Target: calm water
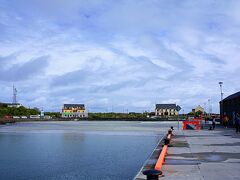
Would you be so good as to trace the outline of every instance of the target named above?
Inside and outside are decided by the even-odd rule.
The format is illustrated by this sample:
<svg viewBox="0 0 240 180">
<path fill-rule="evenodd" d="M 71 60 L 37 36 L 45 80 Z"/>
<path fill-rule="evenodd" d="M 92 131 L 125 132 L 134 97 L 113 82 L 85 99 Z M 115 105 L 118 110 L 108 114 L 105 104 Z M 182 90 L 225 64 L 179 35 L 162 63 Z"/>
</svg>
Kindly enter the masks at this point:
<svg viewBox="0 0 240 180">
<path fill-rule="evenodd" d="M 77 180 L 94 180 L 98 179 L 111 180 L 120 180 L 132 179 L 139 170 L 154 148 L 161 137 L 154 125 L 150 124 L 134 123 L 101 123 L 66 122 L 62 123 L 22 123 L 6 126 L 0 126 L 0 179 L 36 179 L 43 180 L 47 179 L 58 180 L 64 179 Z"/>
</svg>

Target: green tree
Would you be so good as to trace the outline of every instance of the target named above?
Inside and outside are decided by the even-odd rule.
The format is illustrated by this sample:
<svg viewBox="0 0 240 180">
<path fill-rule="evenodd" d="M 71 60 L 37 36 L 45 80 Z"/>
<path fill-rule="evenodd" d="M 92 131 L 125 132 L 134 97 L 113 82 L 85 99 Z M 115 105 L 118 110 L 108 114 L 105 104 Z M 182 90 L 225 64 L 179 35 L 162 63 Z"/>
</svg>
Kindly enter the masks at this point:
<svg viewBox="0 0 240 180">
<path fill-rule="evenodd" d="M 201 111 L 197 111 L 196 113 L 195 111 L 195 116 L 200 116 L 204 113 Z"/>
</svg>

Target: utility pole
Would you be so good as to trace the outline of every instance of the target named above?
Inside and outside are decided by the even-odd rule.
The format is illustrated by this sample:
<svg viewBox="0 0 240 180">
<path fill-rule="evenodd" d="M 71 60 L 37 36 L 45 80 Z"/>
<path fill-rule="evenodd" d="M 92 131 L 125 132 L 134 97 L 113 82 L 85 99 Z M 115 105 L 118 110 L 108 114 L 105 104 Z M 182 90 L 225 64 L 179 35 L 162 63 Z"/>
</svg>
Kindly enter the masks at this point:
<svg viewBox="0 0 240 180">
<path fill-rule="evenodd" d="M 17 90 L 13 84 L 13 98 L 12 103 L 15 104 L 17 103 Z"/>
</svg>

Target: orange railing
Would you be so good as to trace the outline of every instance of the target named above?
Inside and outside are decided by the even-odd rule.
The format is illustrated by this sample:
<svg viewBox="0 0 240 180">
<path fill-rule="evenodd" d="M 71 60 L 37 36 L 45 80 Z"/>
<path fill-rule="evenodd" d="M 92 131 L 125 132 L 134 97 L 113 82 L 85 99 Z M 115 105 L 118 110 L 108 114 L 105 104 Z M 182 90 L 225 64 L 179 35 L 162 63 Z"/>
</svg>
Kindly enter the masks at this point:
<svg viewBox="0 0 240 180">
<path fill-rule="evenodd" d="M 171 138 L 171 134 L 170 132 L 167 136 L 167 139 L 168 143 L 166 143 L 165 144 L 163 147 L 159 157 L 156 164 L 154 169 L 157 170 L 159 170 L 160 171 L 165 161 L 165 156 L 166 158 L 168 148 L 168 144 L 170 142 Z"/>
<path fill-rule="evenodd" d="M 162 171 L 161 170 L 165 160 L 166 154 L 167 156 L 168 145 L 170 142 L 172 135 L 172 131 L 174 130 L 172 126 L 171 128 L 168 132 L 166 139 L 164 139 L 164 145 L 158 159 L 156 164 L 154 168 L 155 169 L 152 169 L 146 170 L 142 173 L 147 176 L 147 179 L 151 179 L 153 180 L 158 179 L 159 175 L 162 175 Z"/>
</svg>

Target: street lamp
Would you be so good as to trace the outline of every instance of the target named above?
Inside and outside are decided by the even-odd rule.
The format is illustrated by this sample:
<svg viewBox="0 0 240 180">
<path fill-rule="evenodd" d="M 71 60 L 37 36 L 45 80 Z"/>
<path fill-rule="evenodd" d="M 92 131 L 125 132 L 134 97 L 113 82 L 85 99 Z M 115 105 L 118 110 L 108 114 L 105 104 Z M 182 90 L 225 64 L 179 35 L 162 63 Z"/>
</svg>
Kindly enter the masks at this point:
<svg viewBox="0 0 240 180">
<path fill-rule="evenodd" d="M 223 104 L 222 99 L 223 101 L 223 95 L 222 88 L 223 82 L 219 82 L 220 88 L 221 97 L 220 106 L 220 116 L 222 120 L 223 112 Z"/>
</svg>

